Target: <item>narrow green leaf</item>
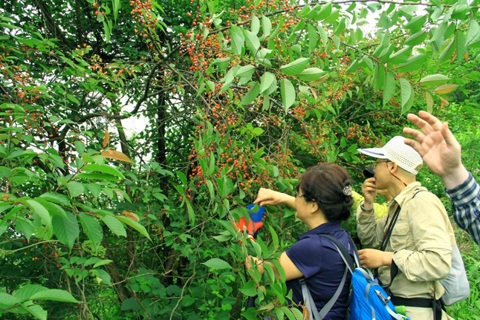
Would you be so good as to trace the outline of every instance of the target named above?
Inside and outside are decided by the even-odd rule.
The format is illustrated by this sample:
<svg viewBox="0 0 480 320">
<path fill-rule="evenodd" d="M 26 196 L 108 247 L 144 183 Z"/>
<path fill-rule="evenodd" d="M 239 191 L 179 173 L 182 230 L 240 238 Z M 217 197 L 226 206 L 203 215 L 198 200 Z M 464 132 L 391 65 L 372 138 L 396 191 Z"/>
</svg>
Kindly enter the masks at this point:
<svg viewBox="0 0 480 320">
<path fill-rule="evenodd" d="M 82 171 L 89 172 L 99 172 L 107 174 L 118 177 L 122 179 L 124 179 L 125 178 L 123 174 L 117 169 L 116 168 L 109 165 L 101 164 L 86 164 L 82 169 Z"/>
<path fill-rule="evenodd" d="M 262 22 L 263 35 L 265 38 L 267 37 L 271 34 L 272 24 L 269 18 L 265 16 L 262 16 L 261 22 Z"/>
<path fill-rule="evenodd" d="M 116 235 L 125 237 L 127 236 L 125 227 L 124 226 L 120 221 L 113 216 L 107 215 L 101 217 L 102 220 L 111 232 Z"/>
<path fill-rule="evenodd" d="M 47 192 L 49 193 L 45 193 L 40 196 L 39 199 L 44 199 L 50 202 L 51 202 L 68 207 L 71 207 L 71 203 L 69 198 L 62 194 L 57 193 L 53 192 Z"/>
<path fill-rule="evenodd" d="M 413 30 L 411 31 L 415 33 L 417 32 L 424 26 L 427 19 L 427 15 L 422 15 L 424 16 L 416 16 L 411 19 L 404 27 L 406 29 Z"/>
<path fill-rule="evenodd" d="M 466 38 L 466 34 L 462 31 L 457 29 L 456 34 L 456 58 L 457 62 L 461 62 L 464 60 L 464 56 L 467 51 Z"/>
<path fill-rule="evenodd" d="M 253 75 L 254 71 L 255 71 L 255 67 L 251 65 L 241 66 L 237 71 L 236 74 L 237 77 L 244 77 Z"/>
<path fill-rule="evenodd" d="M 383 90 L 383 105 L 385 106 L 395 94 L 395 76 L 392 72 L 388 71 L 387 73 Z"/>
<path fill-rule="evenodd" d="M 438 63 L 440 64 L 445 62 L 448 60 L 450 60 L 454 53 L 456 49 L 456 43 L 457 39 L 455 38 L 453 38 L 445 48 L 440 55 L 438 59 Z"/>
<path fill-rule="evenodd" d="M 314 51 L 316 49 L 319 39 L 316 29 L 312 24 L 308 24 L 307 28 L 308 32 L 309 46 L 309 51 L 310 53 Z"/>
<path fill-rule="evenodd" d="M 280 69 L 284 74 L 291 75 L 296 75 L 302 72 L 306 67 L 308 65 L 309 59 L 307 58 L 302 57 L 295 60 L 287 64 L 280 67 Z"/>
<path fill-rule="evenodd" d="M 312 67 L 314 68 L 308 68 L 304 70 L 296 76 L 301 80 L 304 81 L 315 81 L 319 79 L 326 73 L 326 72 L 316 67 Z"/>
<path fill-rule="evenodd" d="M 201 264 L 207 265 L 206 266 L 209 268 L 215 270 L 226 269 L 230 269 L 232 268 L 230 264 L 227 262 L 221 259 L 217 258 L 213 258 Z"/>
<path fill-rule="evenodd" d="M 28 300 L 32 297 L 31 296 L 37 293 L 49 289 L 45 287 L 40 285 L 32 284 L 28 284 L 24 286 L 23 286 L 14 292 L 14 296 L 21 300 L 22 301 Z"/>
<path fill-rule="evenodd" d="M 280 89 L 282 101 L 282 104 L 286 113 L 288 111 L 290 107 L 295 101 L 296 97 L 296 93 L 293 85 L 290 80 L 289 80 L 285 78 L 280 81 Z"/>
<path fill-rule="evenodd" d="M 245 94 L 241 101 L 241 104 L 244 105 L 250 104 L 252 102 L 257 98 L 260 92 L 260 84 L 257 82 L 255 82 L 247 93 L 248 94 Z"/>
<path fill-rule="evenodd" d="M 78 216 L 80 222 L 82 226 L 83 230 L 89 239 L 92 243 L 92 244 L 97 245 L 102 241 L 103 237 L 103 232 L 100 224 L 97 219 L 92 216 L 88 215 L 84 213 L 80 213 Z"/>
<path fill-rule="evenodd" d="M 0 290 L 0 308 L 2 309 L 6 309 L 16 304 L 22 303 L 21 302 L 21 300 L 16 297 L 9 294 L 5 292 L 1 292 Z"/>
<path fill-rule="evenodd" d="M 431 74 L 433 75 L 429 75 L 421 79 L 419 82 L 422 86 L 429 86 L 436 87 L 440 85 L 444 84 L 450 79 L 446 76 L 441 74 Z"/>
<path fill-rule="evenodd" d="M 400 64 L 395 68 L 396 72 L 412 72 L 418 70 L 420 70 L 424 64 L 426 60 L 426 56 L 422 54 L 418 55 L 415 55 L 410 58 L 404 63 Z"/>
<path fill-rule="evenodd" d="M 408 80 L 402 78 L 398 81 L 400 82 L 401 96 L 401 113 L 403 114 L 407 112 L 408 112 L 413 103 L 413 91 L 411 86 Z"/>
<path fill-rule="evenodd" d="M 428 92 L 425 92 L 425 99 L 427 107 L 427 111 L 430 112 L 432 112 L 434 103 L 432 95 Z"/>
<path fill-rule="evenodd" d="M 410 47 L 404 47 L 404 48 L 394 53 L 389 56 L 388 63 L 389 65 L 393 65 L 406 62 L 408 59 L 412 51 L 412 48 Z"/>
<path fill-rule="evenodd" d="M 243 54 L 243 50 L 245 39 L 244 35 L 241 28 L 235 25 L 232 25 L 230 30 L 231 42 L 232 51 L 235 55 L 242 56 Z"/>
<path fill-rule="evenodd" d="M 80 301 L 76 300 L 68 291 L 57 289 L 46 289 L 48 290 L 41 291 L 34 294 L 29 298 L 32 300 L 45 300 L 63 302 L 76 303 L 80 303 Z"/>
<path fill-rule="evenodd" d="M 385 84 L 385 80 L 386 72 L 385 67 L 381 64 L 377 64 L 377 68 L 375 69 L 374 82 L 374 87 L 375 91 L 381 90 L 384 86 Z"/>
<path fill-rule="evenodd" d="M 256 15 L 252 14 L 251 23 L 251 32 L 256 35 L 257 35 L 260 29 L 260 21 Z"/>
<path fill-rule="evenodd" d="M 413 34 L 408 38 L 405 40 L 404 45 L 406 45 L 412 47 L 419 44 L 423 43 L 426 38 L 429 35 L 424 31 L 422 30 L 418 32 Z"/>
<path fill-rule="evenodd" d="M 151 239 L 147 231 L 142 225 L 137 222 L 132 220 L 129 218 L 125 216 L 115 216 L 116 219 L 129 226 L 138 232 L 146 238 L 150 240 L 152 240 Z"/>
</svg>

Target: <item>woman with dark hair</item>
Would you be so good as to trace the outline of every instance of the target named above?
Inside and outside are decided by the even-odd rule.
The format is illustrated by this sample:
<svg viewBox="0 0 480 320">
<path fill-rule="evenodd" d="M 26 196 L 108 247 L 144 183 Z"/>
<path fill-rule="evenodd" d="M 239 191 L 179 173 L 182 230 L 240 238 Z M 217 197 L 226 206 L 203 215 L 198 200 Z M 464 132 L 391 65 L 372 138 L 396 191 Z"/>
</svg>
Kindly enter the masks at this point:
<svg viewBox="0 0 480 320">
<path fill-rule="evenodd" d="M 345 169 L 338 165 L 330 163 L 326 163 L 309 168 L 301 177 L 294 197 L 274 190 L 261 188 L 254 203 L 262 206 L 271 205 L 285 204 L 296 210 L 296 217 L 308 226 L 309 231 L 300 236 L 297 242 L 291 247 L 281 254 L 279 261 L 285 272 L 288 290 L 292 292 L 292 299 L 295 304 L 303 304 L 303 298 L 300 280 L 304 279 L 311 293 L 317 309 L 321 310 L 334 294 L 342 281 L 346 266 L 332 241 L 319 235 L 326 234 L 336 238 L 354 255 L 353 242 L 348 234 L 341 226 L 341 221 L 349 219 L 351 206 L 353 202 L 350 176 Z M 348 308 L 348 298 L 351 276 L 347 271 L 347 279 L 339 297 L 324 319 L 344 319 Z M 263 262 L 255 257 L 247 256 L 246 265 L 249 269 L 253 263 L 257 264 L 259 271 L 263 271 Z"/>
</svg>

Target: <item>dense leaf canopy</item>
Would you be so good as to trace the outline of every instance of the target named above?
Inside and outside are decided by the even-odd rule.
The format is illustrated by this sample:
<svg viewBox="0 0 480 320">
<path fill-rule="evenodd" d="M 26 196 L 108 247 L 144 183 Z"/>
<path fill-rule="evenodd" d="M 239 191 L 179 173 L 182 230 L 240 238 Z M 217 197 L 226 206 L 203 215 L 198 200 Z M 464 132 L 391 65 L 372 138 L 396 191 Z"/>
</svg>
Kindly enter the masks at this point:
<svg viewBox="0 0 480 320">
<path fill-rule="evenodd" d="M 268 267 L 264 275 L 242 269 L 246 252 L 274 260 L 302 231 L 290 210 L 269 207 L 264 229 L 254 244 L 234 228 L 233 222 L 248 214 L 246 206 L 253 201 L 259 186 L 291 193 L 302 170 L 320 162 L 336 162 L 346 167 L 359 186 L 364 162 L 356 148 L 375 145 L 402 131 L 407 114 L 424 108 L 449 121 L 463 144 L 466 163 L 477 177 L 479 158 L 472 150 L 478 147 L 479 61 L 479 0 L 378 1 L 198 0 L 4 0 L 0 5 L 0 216 L 0 316 L 22 319 L 239 319 L 275 314 L 280 318 L 298 316 L 299 310 L 286 308 L 286 286 Z M 441 197 L 444 191 L 437 178 L 424 171 L 423 182 Z M 257 308 L 245 309 L 245 298 L 257 295 Z M 355 233 L 353 220 L 346 226 Z"/>
</svg>

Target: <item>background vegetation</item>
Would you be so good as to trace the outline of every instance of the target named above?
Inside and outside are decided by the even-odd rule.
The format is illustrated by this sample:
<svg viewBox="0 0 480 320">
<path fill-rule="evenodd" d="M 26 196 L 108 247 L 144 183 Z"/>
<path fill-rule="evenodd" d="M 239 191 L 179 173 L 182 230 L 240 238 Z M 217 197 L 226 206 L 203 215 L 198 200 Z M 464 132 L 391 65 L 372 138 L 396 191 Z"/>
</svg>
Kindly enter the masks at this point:
<svg viewBox="0 0 480 320">
<path fill-rule="evenodd" d="M 257 242 L 251 243 L 234 229 L 232 222 L 248 214 L 246 208 L 261 186 L 292 193 L 298 177 L 306 167 L 321 162 L 334 161 L 348 168 L 359 191 L 364 163 L 356 148 L 377 145 L 402 132 L 407 113 L 427 109 L 449 123 L 463 146 L 463 159 L 476 178 L 480 178 L 479 139 L 479 1 L 438 0 L 405 2 L 385 0 L 302 1 L 276 0 L 76 0 L 4 0 L 0 5 L 0 275 L 0 317 L 15 319 L 253 319 L 269 314 L 295 319 L 301 315 L 285 306 L 286 285 L 269 270 L 263 275 L 243 268 L 246 253 L 272 260 L 304 231 L 287 208 L 269 208 Z M 462 230 L 456 230 L 473 290 L 470 298 L 448 309 L 456 319 L 471 319 L 480 316 L 480 250 Z M 418 178 L 449 205 L 439 179 L 424 169 Z M 257 308 L 245 309 L 245 300 L 257 295 Z M 355 234 L 354 222 L 346 225 Z"/>
</svg>

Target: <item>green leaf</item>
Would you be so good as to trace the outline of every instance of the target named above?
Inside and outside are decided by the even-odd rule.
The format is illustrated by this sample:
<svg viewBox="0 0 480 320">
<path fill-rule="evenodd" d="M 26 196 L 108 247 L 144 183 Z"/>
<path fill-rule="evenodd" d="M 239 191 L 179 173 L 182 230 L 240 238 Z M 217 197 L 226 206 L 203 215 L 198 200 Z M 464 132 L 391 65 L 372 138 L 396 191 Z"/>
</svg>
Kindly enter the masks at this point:
<svg viewBox="0 0 480 320">
<path fill-rule="evenodd" d="M 316 29 L 312 24 L 308 24 L 307 28 L 308 32 L 309 46 L 309 51 L 310 53 L 314 51 L 316 48 L 318 43 L 319 37 L 317 33 Z"/>
<path fill-rule="evenodd" d="M 427 15 L 422 15 L 424 16 L 416 16 L 411 19 L 404 27 L 406 29 L 413 30 L 411 31 L 415 33 L 417 32 L 424 26 L 427 19 Z"/>
<path fill-rule="evenodd" d="M 432 95 L 429 92 L 425 92 L 425 99 L 427 107 L 427 111 L 430 112 L 432 112 L 433 108 L 433 103 L 434 103 Z"/>
<path fill-rule="evenodd" d="M 276 79 L 275 75 L 269 72 L 265 72 L 261 77 L 260 89 L 259 93 L 263 93 L 264 92 L 268 89 L 275 83 L 276 83 Z"/>
<path fill-rule="evenodd" d="M 123 179 L 125 179 L 124 175 L 117 169 L 116 168 L 109 165 L 101 164 L 86 164 L 82 169 L 82 171 L 89 172 L 99 172 L 107 174 Z"/>
<path fill-rule="evenodd" d="M 84 191 L 84 187 L 83 184 L 75 181 L 69 181 L 66 185 L 71 197 L 74 198 L 81 195 Z"/>
<path fill-rule="evenodd" d="M 53 192 L 47 192 L 49 193 L 45 193 L 38 197 L 40 199 L 44 199 L 50 202 L 51 202 L 68 207 L 71 207 L 71 204 L 69 198 L 62 194 L 57 193 Z"/>
<path fill-rule="evenodd" d="M 412 48 L 410 47 L 406 47 L 394 53 L 389 56 L 388 62 L 389 66 L 391 64 L 396 64 L 403 63 L 407 61 L 412 51 Z"/>
<path fill-rule="evenodd" d="M 36 201 L 41 204 L 44 208 L 46 208 L 50 216 L 60 215 L 66 218 L 66 214 L 62 207 L 54 203 L 52 203 L 44 199 L 40 198 L 36 198 Z"/>
<path fill-rule="evenodd" d="M 250 50 L 253 54 L 254 53 L 260 48 L 260 42 L 258 36 L 252 32 L 247 30 L 244 30 L 246 37 L 246 45 Z"/>
<path fill-rule="evenodd" d="M 36 201 L 32 199 L 30 199 L 25 201 L 25 204 L 29 207 L 31 211 L 39 216 L 44 224 L 49 227 L 51 227 L 51 216 L 50 216 L 48 211 L 43 205 Z"/>
<path fill-rule="evenodd" d="M 270 20 L 267 16 L 262 16 L 261 22 L 262 22 L 263 35 L 264 37 L 268 37 L 270 35 L 272 27 L 272 24 Z"/>
<path fill-rule="evenodd" d="M 287 112 L 290 107 L 295 101 L 296 97 L 296 93 L 293 84 L 287 79 L 282 79 L 280 82 L 280 89 L 282 100 L 282 104 L 284 108 L 285 112 Z"/>
<path fill-rule="evenodd" d="M 34 304 L 31 300 L 23 302 L 21 308 L 25 311 L 21 313 L 28 313 L 32 315 L 35 319 L 42 320 L 47 320 L 47 315 L 48 315 L 47 311 L 43 309 L 40 305 Z"/>
<path fill-rule="evenodd" d="M 125 216 L 113 216 L 117 219 L 123 223 L 129 226 L 138 232 L 146 238 L 150 240 L 152 240 L 151 239 L 147 231 L 142 225 L 135 221 Z"/>
<path fill-rule="evenodd" d="M 422 30 L 412 35 L 408 38 L 405 40 L 404 45 L 406 45 L 412 47 L 416 45 L 420 44 L 424 42 L 428 35 L 425 31 Z"/>
<path fill-rule="evenodd" d="M 215 59 L 212 63 L 212 65 L 217 65 L 220 70 L 221 71 L 225 71 L 226 69 L 230 64 L 231 58 L 229 57 L 225 57 L 227 58 L 221 58 Z"/>
<path fill-rule="evenodd" d="M 53 231 L 59 241 L 63 244 L 69 247 L 70 251 L 74 245 L 76 240 L 79 236 L 80 232 L 78 222 L 75 215 L 71 212 L 66 212 L 66 217 L 60 216 L 59 215 L 53 216 L 52 221 Z"/>
<path fill-rule="evenodd" d="M 256 15 L 252 14 L 251 23 L 251 32 L 256 35 L 257 35 L 260 29 L 260 21 Z"/>
<path fill-rule="evenodd" d="M 260 84 L 257 82 L 255 82 L 251 87 L 249 91 L 244 96 L 241 101 L 241 104 L 244 105 L 250 104 L 252 102 L 257 98 L 260 93 Z"/>
<path fill-rule="evenodd" d="M 381 63 L 377 64 L 377 68 L 375 69 L 374 82 L 374 87 L 375 91 L 381 90 L 384 86 L 385 84 L 385 80 L 386 72 L 385 68 Z"/>
<path fill-rule="evenodd" d="M 232 51 L 235 55 L 242 56 L 243 54 L 243 50 L 245 39 L 244 35 L 241 28 L 235 25 L 232 25 L 230 31 L 231 41 Z"/>
<path fill-rule="evenodd" d="M 232 268 L 230 264 L 223 260 L 218 258 L 213 258 L 201 264 L 207 265 L 206 266 L 209 268 L 215 270 L 226 269 L 230 269 Z"/>
<path fill-rule="evenodd" d="M 301 80 L 304 81 L 315 81 L 321 78 L 326 72 L 316 67 L 312 67 L 314 68 L 308 68 L 304 70 L 296 76 Z"/>
<path fill-rule="evenodd" d="M 21 300 L 22 301 L 29 300 L 31 296 L 37 293 L 49 289 L 45 287 L 40 285 L 26 284 L 28 285 L 23 286 L 19 289 L 14 292 L 14 296 Z"/>
<path fill-rule="evenodd" d="M 466 40 L 466 35 L 463 31 L 459 30 L 457 30 L 456 35 L 456 58 L 457 62 L 461 62 L 464 60 L 464 56 L 467 51 Z"/>
<path fill-rule="evenodd" d="M 252 297 L 257 295 L 256 287 L 256 283 L 251 279 L 248 281 L 247 281 L 243 287 L 239 289 L 242 294 L 249 297 Z"/>
<path fill-rule="evenodd" d="M 383 105 L 385 106 L 395 94 L 395 76 L 392 72 L 388 71 L 387 73 L 383 90 Z"/>
<path fill-rule="evenodd" d="M 57 289 L 46 289 L 48 290 L 41 291 L 34 294 L 29 298 L 32 300 L 45 300 L 63 302 L 76 303 L 80 303 L 80 301 L 76 300 L 68 291 Z"/>
<path fill-rule="evenodd" d="M 455 51 L 456 47 L 456 38 L 454 38 L 445 48 L 440 55 L 438 59 L 438 62 L 439 64 L 451 59 Z"/>
<path fill-rule="evenodd" d="M 429 86 L 436 87 L 440 85 L 444 84 L 450 79 L 446 76 L 441 74 L 431 74 L 433 75 L 429 75 L 421 79 L 419 82 L 422 86 L 429 87 Z"/>
<path fill-rule="evenodd" d="M 472 20 L 471 18 L 470 22 L 466 37 L 466 44 L 467 46 L 480 40 L 480 27 L 478 21 L 474 18 L 472 16 Z"/>
<path fill-rule="evenodd" d="M 251 65 L 241 66 L 237 71 L 236 76 L 241 77 L 248 77 L 252 76 L 255 70 L 255 67 Z"/>
<path fill-rule="evenodd" d="M 103 238 L 103 232 L 100 224 L 96 218 L 92 216 L 88 215 L 84 213 L 80 213 L 78 216 L 80 222 L 85 233 L 90 241 L 95 245 L 96 245 L 100 244 Z"/>
<path fill-rule="evenodd" d="M 127 236 L 125 227 L 124 226 L 120 221 L 113 216 L 107 215 L 101 217 L 102 220 L 112 233 L 113 233 L 118 236 L 122 236 L 125 237 Z"/>
<path fill-rule="evenodd" d="M 16 304 L 22 303 L 21 302 L 21 300 L 16 297 L 9 294 L 5 292 L 0 291 L 0 310 L 9 308 L 10 307 Z"/>
<path fill-rule="evenodd" d="M 403 114 L 407 112 L 409 110 L 413 103 L 413 91 L 411 86 L 408 80 L 402 78 L 398 81 L 400 82 L 401 96 L 401 113 Z"/>
<path fill-rule="evenodd" d="M 296 75 L 301 73 L 306 67 L 308 65 L 309 59 L 307 58 L 302 57 L 295 60 L 294 61 L 280 67 L 280 69 L 284 74 L 291 75 Z"/>
<path fill-rule="evenodd" d="M 426 56 L 422 54 L 418 55 L 416 55 L 409 58 L 405 63 L 401 64 L 400 64 L 395 68 L 396 72 L 412 72 L 421 69 L 426 60 Z"/>
</svg>

